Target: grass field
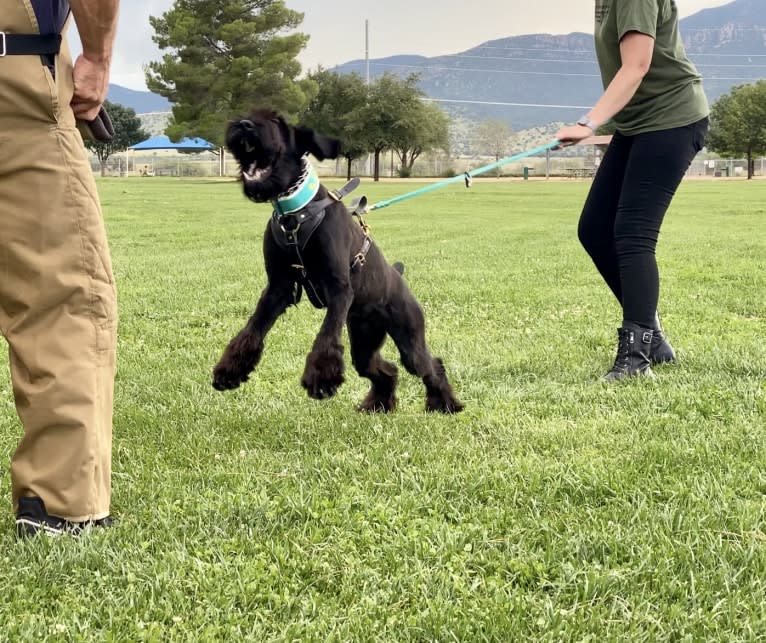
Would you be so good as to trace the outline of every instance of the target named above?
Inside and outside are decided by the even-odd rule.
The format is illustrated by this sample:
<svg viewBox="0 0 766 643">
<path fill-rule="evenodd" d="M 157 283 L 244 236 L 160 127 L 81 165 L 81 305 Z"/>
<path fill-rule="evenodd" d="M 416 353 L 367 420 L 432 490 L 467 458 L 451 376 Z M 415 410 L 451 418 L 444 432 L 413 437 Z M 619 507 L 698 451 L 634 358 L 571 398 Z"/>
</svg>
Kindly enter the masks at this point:
<svg viewBox="0 0 766 643">
<path fill-rule="evenodd" d="M 306 354 L 322 316 L 305 301 L 287 312 L 267 339 L 264 361 L 246 386 L 224 395 L 211 389 L 211 371 L 227 342 L 246 320 L 264 283 L 259 241 L 270 211 L 245 201 L 234 183 L 153 179 L 114 179 L 100 182 L 120 298 L 119 372 L 116 387 L 113 508 L 120 527 L 75 541 L 42 539 L 19 543 L 14 538 L 7 464 L 20 435 L 4 358 L 0 374 L 0 452 L 6 465 L 0 486 L 5 503 L 0 524 L 0 640 L 125 641 L 443 641 L 766 640 L 766 182 L 686 182 L 666 220 L 658 254 L 663 276 L 662 309 L 667 333 L 679 352 L 679 364 L 658 368 L 658 379 L 606 386 L 596 382 L 612 363 L 620 312 L 576 240 L 576 220 L 588 186 L 580 182 L 475 183 L 473 189 L 451 188 L 369 215 L 373 235 L 389 259 L 406 263 L 406 278 L 426 311 L 431 348 L 443 358 L 466 411 L 455 418 L 425 415 L 422 384 L 402 371 L 398 412 L 389 416 L 361 416 L 353 410 L 368 388 L 348 364 L 347 381 L 335 398 L 321 403 L 307 399 L 299 383 Z M 409 190 L 407 184 L 365 182 L 360 190 L 373 201 Z"/>
</svg>

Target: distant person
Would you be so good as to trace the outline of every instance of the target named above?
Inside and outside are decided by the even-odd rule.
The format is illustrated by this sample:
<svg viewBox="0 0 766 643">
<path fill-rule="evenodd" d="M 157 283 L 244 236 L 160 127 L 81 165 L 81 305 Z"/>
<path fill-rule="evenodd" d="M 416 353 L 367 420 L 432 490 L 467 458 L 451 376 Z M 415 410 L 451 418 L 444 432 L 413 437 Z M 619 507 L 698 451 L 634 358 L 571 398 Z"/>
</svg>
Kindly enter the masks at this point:
<svg viewBox="0 0 766 643">
<path fill-rule="evenodd" d="M 470 188 L 472 184 L 472 178 L 470 174 L 470 172 L 466 171 L 464 175 L 464 179 L 466 188 Z"/>
<path fill-rule="evenodd" d="M 0 161 L 0 331 L 9 344 L 10 365 L 16 408 L 25 432 L 11 462 L 12 496 L 19 536 L 77 534 L 85 527 L 110 525 L 112 422 L 117 313 L 112 267 L 96 186 L 76 121 L 82 121 L 84 131 L 103 140 L 110 135 L 110 123 L 101 110 L 108 88 L 110 63 L 116 27 L 119 0 L 37 0 L 0 0 L 0 48 L 0 131 L 4 136 Z M 64 33 L 71 8 L 82 43 L 82 54 L 73 65 Z"/>
<path fill-rule="evenodd" d="M 595 46 L 605 91 L 594 107 L 573 126 L 560 129 L 556 137 L 566 147 L 593 135 L 599 126 L 613 118 L 617 130 L 599 166 L 580 218 L 578 234 L 581 242 L 622 307 L 622 324 L 618 331 L 618 345 L 615 363 L 604 379 L 608 381 L 636 375 L 653 376 L 651 365 L 676 360 L 674 351 L 663 334 L 658 317 L 659 279 L 655 250 L 663 218 L 682 179 L 696 154 L 702 149 L 707 134 L 709 109 L 700 74 L 686 56 L 679 32 L 677 6 L 673 0 L 596 0 Z"/>
</svg>

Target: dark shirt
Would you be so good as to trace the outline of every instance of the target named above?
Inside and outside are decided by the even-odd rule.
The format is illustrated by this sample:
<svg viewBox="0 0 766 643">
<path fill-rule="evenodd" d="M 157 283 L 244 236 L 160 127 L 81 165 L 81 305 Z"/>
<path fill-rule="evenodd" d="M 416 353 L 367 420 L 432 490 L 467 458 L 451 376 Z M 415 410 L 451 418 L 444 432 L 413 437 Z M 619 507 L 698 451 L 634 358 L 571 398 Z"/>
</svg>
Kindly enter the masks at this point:
<svg viewBox="0 0 766 643">
<path fill-rule="evenodd" d="M 40 33 L 44 35 L 60 33 L 69 12 L 69 5 L 68 0 L 30 0 L 35 12 L 39 26 Z"/>
</svg>

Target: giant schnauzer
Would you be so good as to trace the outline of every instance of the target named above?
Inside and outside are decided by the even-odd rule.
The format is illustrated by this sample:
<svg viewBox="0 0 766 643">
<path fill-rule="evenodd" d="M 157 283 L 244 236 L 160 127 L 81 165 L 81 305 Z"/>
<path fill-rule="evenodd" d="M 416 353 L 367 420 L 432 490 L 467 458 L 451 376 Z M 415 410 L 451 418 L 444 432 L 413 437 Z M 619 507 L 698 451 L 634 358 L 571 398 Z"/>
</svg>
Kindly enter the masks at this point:
<svg viewBox="0 0 766 643">
<path fill-rule="evenodd" d="M 239 163 L 244 194 L 255 202 L 271 202 L 274 210 L 264 235 L 263 251 L 268 282 L 248 323 L 230 342 L 213 372 L 213 386 L 219 390 L 234 389 L 244 382 L 261 359 L 265 336 L 278 318 L 289 306 L 297 303 L 303 290 L 317 308 L 326 308 L 326 315 L 307 358 L 301 382 L 310 397 L 320 400 L 333 396 L 344 380 L 343 347 L 341 341 L 342 324 L 346 322 L 350 340 L 352 362 L 359 375 L 372 381 L 370 391 L 358 407 L 362 412 L 392 411 L 396 405 L 397 366 L 381 357 L 380 350 L 388 333 L 395 343 L 406 370 L 422 379 L 426 389 L 426 410 L 452 414 L 464 409 L 453 393 L 441 360 L 431 355 L 425 342 L 425 324 L 422 310 L 401 277 L 402 265 L 391 266 L 367 233 L 366 225 L 340 201 L 344 191 L 327 191 L 308 160 L 309 153 L 319 160 L 338 158 L 342 143 L 305 127 L 293 127 L 272 110 L 255 110 L 248 117 L 230 122 L 226 134 L 226 145 Z"/>
</svg>

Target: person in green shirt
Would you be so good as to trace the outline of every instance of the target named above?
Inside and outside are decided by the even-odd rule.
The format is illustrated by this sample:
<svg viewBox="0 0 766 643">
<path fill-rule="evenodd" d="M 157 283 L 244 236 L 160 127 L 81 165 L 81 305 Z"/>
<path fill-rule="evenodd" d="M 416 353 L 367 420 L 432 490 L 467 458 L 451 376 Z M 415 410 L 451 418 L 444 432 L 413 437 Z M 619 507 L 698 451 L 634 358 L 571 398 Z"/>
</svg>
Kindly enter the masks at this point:
<svg viewBox="0 0 766 643">
<path fill-rule="evenodd" d="M 636 375 L 653 376 L 651 365 L 675 361 L 675 353 L 660 328 L 657 310 L 659 295 L 659 274 L 655 253 L 660 228 L 669 205 L 694 156 L 703 148 L 708 126 L 709 107 L 703 89 L 701 76 L 686 55 L 679 31 L 676 0 L 596 0 L 595 47 L 605 91 L 593 108 L 574 125 L 562 128 L 556 135 L 562 146 L 574 145 L 593 135 L 599 126 L 613 119 L 617 130 L 600 164 L 582 212 L 578 228 L 579 239 L 622 307 L 623 319 L 619 329 L 616 362 L 603 379 L 610 381 Z"/>
</svg>

